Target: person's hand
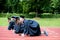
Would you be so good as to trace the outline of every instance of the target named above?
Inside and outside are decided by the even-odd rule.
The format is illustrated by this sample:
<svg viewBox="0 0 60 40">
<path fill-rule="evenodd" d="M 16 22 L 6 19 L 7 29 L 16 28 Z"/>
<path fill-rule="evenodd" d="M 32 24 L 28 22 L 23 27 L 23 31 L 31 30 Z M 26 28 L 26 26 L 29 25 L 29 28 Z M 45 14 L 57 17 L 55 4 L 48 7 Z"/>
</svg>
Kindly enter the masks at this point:
<svg viewBox="0 0 60 40">
<path fill-rule="evenodd" d="M 13 34 L 15 31 L 16 30 L 13 30 Z"/>
<path fill-rule="evenodd" d="M 23 38 L 25 36 L 23 32 L 21 35 Z"/>
</svg>

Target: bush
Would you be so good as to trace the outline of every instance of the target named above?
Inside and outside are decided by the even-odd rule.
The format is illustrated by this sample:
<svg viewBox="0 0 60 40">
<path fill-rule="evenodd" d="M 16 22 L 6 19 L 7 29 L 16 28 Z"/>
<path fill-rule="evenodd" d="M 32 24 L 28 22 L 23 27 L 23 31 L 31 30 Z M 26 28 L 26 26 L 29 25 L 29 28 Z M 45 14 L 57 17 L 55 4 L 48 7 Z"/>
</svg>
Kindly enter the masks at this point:
<svg viewBox="0 0 60 40">
<path fill-rule="evenodd" d="M 39 17 L 42 18 L 60 18 L 60 14 L 56 14 L 48 13 L 44 13 Z"/>
<path fill-rule="evenodd" d="M 25 14 L 27 13 L 23 14 L 24 13 L 19 14 L 13 13 L 14 14 L 10 13 L 2 13 L 4 14 L 0 14 L 0 17 L 7 17 L 18 16 L 22 15 L 26 17 L 27 18 L 31 18 L 35 17 L 35 14 Z"/>
<path fill-rule="evenodd" d="M 14 16 L 18 16 L 22 15 L 26 17 L 24 18 L 33 18 L 37 15 L 34 13 L 27 14 L 25 13 L 26 14 L 20 13 L 18 14 L 14 13 L 0 13 L 0 17 L 9 17 Z M 38 15 L 40 19 L 41 18 L 60 18 L 60 14 L 56 14 L 48 13 L 44 13 L 40 15 Z"/>
</svg>

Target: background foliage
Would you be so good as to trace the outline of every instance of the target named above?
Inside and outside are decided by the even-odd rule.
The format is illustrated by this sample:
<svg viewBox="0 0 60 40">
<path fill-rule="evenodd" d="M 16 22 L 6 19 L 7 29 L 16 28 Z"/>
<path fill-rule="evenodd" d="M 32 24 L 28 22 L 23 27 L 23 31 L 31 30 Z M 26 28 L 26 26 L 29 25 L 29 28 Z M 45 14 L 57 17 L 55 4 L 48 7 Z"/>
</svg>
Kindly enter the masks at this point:
<svg viewBox="0 0 60 40">
<path fill-rule="evenodd" d="M 60 14 L 60 10 L 59 12 L 60 8 L 60 0 L 0 0 L 0 13 L 8 13 L 6 12 L 11 13 L 15 13 L 19 14 L 17 13 L 21 14 L 21 13 L 25 14 L 29 14 L 30 12 L 35 12 L 36 16 L 35 14 L 36 18 L 37 16 L 42 14 L 43 13 L 49 13 L 56 14 Z M 34 13 L 32 13 L 32 14 L 33 14 Z"/>
</svg>

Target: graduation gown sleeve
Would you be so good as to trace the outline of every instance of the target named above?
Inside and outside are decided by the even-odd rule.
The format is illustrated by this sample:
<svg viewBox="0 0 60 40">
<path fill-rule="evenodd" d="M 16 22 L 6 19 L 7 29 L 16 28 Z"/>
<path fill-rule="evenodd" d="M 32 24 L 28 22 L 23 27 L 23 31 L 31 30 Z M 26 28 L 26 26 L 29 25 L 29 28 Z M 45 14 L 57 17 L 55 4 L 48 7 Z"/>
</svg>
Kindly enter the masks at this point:
<svg viewBox="0 0 60 40">
<path fill-rule="evenodd" d="M 20 26 L 18 25 L 14 25 L 14 29 L 16 34 L 21 33 L 19 32 L 20 30 Z"/>
<path fill-rule="evenodd" d="M 9 23 L 8 30 L 14 29 L 14 24 L 16 24 L 12 21 Z"/>
<path fill-rule="evenodd" d="M 23 33 L 24 29 L 24 25 L 22 24 L 20 25 L 15 25 L 14 28 L 16 34 L 21 33 Z"/>
<path fill-rule="evenodd" d="M 25 20 L 24 23 L 24 29 L 23 33 L 27 35 L 29 34 L 28 30 L 29 32 L 29 25 L 27 20 Z"/>
</svg>

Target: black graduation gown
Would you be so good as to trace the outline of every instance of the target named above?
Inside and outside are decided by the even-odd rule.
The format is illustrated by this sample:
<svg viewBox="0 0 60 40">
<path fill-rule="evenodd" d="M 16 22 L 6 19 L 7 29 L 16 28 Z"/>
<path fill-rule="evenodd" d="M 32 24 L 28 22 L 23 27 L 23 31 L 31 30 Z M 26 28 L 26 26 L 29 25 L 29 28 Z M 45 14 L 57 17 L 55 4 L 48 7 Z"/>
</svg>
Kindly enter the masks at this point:
<svg viewBox="0 0 60 40">
<path fill-rule="evenodd" d="M 42 33 L 41 32 L 39 24 L 35 21 L 31 20 L 24 20 L 24 23 L 19 25 L 15 25 L 14 27 L 15 31 L 16 34 L 21 33 L 23 33 L 27 35 L 34 36 L 38 36 Z"/>
<path fill-rule="evenodd" d="M 26 34 L 32 36 L 39 36 L 41 33 L 40 27 L 38 23 L 36 21 L 32 20 L 24 20 L 24 34 Z"/>
<path fill-rule="evenodd" d="M 24 29 L 24 25 L 20 24 L 20 25 L 15 24 L 14 27 L 15 32 L 16 34 L 23 33 Z"/>
</svg>

